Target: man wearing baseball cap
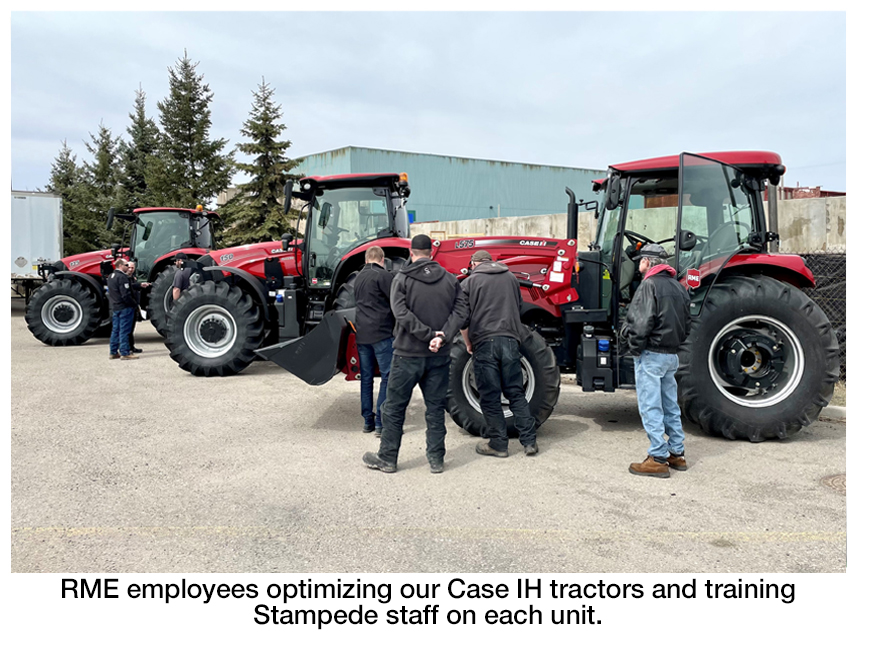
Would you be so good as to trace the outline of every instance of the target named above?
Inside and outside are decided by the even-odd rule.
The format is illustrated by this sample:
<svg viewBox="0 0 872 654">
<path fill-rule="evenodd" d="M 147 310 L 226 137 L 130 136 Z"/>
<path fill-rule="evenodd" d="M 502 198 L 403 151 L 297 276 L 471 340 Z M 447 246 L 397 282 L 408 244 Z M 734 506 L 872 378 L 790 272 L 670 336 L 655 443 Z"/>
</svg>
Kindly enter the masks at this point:
<svg viewBox="0 0 872 654">
<path fill-rule="evenodd" d="M 666 263 L 667 252 L 660 244 L 649 243 L 639 250 L 639 269 L 643 279 L 628 309 L 626 323 L 622 331 L 622 337 L 626 338 L 628 350 L 634 358 L 637 399 L 642 422 L 650 442 L 647 458 L 641 463 L 631 463 L 629 470 L 632 474 L 658 477 L 670 477 L 669 469 L 687 470 L 684 447 L 685 435 L 682 428 L 675 376 L 679 364 L 678 351 L 689 333 L 691 321 L 689 293 L 676 279 L 676 271 Z"/>
<path fill-rule="evenodd" d="M 177 301 L 183 291 L 189 287 L 190 283 L 190 277 L 193 269 L 186 266 L 185 262 L 188 260 L 188 256 L 183 252 L 178 252 L 174 257 L 174 264 L 177 269 L 173 281 L 173 302 Z"/>
<path fill-rule="evenodd" d="M 473 367 L 486 427 L 484 435 L 489 441 L 478 443 L 475 450 L 478 454 L 504 458 L 508 456 L 508 443 L 507 426 L 500 398 L 504 395 L 513 414 L 520 441 L 527 456 L 535 456 L 539 451 L 536 439 L 536 425 L 525 396 L 521 363 L 520 345 L 531 333 L 523 324 L 520 317 L 521 298 L 519 281 L 504 263 L 493 261 L 491 254 L 483 249 L 474 253 L 470 260 L 471 273 L 461 284 L 469 309 L 467 328 L 461 330 L 468 350 L 473 356 Z"/>
<path fill-rule="evenodd" d="M 382 430 L 379 453 L 367 452 L 362 459 L 368 467 L 386 472 L 396 472 L 406 410 L 416 384 L 421 389 L 425 404 L 427 456 L 432 473 L 442 473 L 444 465 L 445 445 L 445 401 L 449 380 L 450 353 L 441 346 L 451 341 L 465 321 L 467 309 L 460 286 L 455 276 L 430 259 L 432 244 L 428 235 L 418 234 L 411 240 L 411 260 L 396 276 L 391 286 L 390 303 L 395 319 L 393 353 L 386 399 L 382 407 Z"/>
</svg>

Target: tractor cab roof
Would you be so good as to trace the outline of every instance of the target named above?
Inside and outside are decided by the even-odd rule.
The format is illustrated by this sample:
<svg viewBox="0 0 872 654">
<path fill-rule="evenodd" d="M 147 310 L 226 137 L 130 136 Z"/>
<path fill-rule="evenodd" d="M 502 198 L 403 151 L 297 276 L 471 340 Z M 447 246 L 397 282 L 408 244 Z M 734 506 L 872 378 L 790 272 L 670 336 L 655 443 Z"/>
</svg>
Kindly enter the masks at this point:
<svg viewBox="0 0 872 654">
<path fill-rule="evenodd" d="M 726 152 L 688 153 L 740 168 L 747 169 L 756 168 L 766 170 L 773 170 L 782 176 L 785 171 L 781 157 L 777 153 L 766 151 L 728 151 Z M 620 173 L 653 173 L 672 172 L 677 173 L 680 165 L 681 155 L 672 155 L 663 157 L 651 158 L 611 165 L 609 168 Z M 603 178 L 592 181 L 594 191 L 598 191 L 603 187 L 607 180 Z"/>
<path fill-rule="evenodd" d="M 196 209 L 167 207 L 147 207 L 145 208 L 137 208 L 133 210 L 134 214 L 163 211 L 198 213 Z M 210 216 L 216 216 L 217 212 L 207 211 L 205 213 Z"/>
</svg>

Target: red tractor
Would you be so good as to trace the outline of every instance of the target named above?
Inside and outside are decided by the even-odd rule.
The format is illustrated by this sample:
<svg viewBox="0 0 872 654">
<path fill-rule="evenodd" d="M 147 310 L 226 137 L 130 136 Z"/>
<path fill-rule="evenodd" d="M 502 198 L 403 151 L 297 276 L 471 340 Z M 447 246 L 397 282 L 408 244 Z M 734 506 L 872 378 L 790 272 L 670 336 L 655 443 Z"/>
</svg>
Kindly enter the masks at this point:
<svg viewBox="0 0 872 654">
<path fill-rule="evenodd" d="M 105 287 L 106 279 L 113 269 L 113 260 L 119 255 L 137 261 L 137 278 L 152 283 L 142 294 L 142 308 L 147 310 L 150 319 L 159 332 L 165 333 L 166 313 L 170 303 L 173 272 L 171 253 L 184 252 L 191 257 L 199 257 L 214 246 L 210 222 L 218 215 L 198 208 L 194 210 L 170 208 L 139 208 L 129 215 L 116 214 L 111 208 L 107 222 L 107 229 L 111 228 L 116 218 L 126 221 L 122 241 L 126 241 L 130 230 L 129 243 L 125 246 L 116 244 L 109 249 L 69 256 L 53 263 L 40 265 L 39 272 L 45 282 L 33 295 L 26 309 L 27 326 L 37 339 L 50 346 L 80 345 L 112 323 Z"/>
<path fill-rule="evenodd" d="M 407 259 L 409 220 L 404 206 L 410 193 L 406 174 L 356 174 L 326 177 L 310 177 L 299 180 L 299 191 L 292 182 L 286 189 L 286 212 L 294 199 L 302 203 L 301 216 L 306 215 L 304 238 L 293 241 L 288 234 L 280 241 L 247 245 L 215 251 L 195 261 L 196 270 L 191 277 L 191 286 L 180 296 L 170 315 L 166 335 L 171 357 L 185 370 L 199 376 L 229 376 L 246 368 L 257 356 L 259 348 L 297 340 L 319 327 L 326 315 L 333 315 L 333 310 L 354 305 L 353 284 L 357 271 L 363 267 L 366 248 L 376 244 L 384 249 L 389 266 Z M 310 358 L 321 356 L 310 347 L 298 363 L 301 375 L 310 378 L 317 366 Z M 329 377 L 334 374 L 331 360 Z"/>
<path fill-rule="evenodd" d="M 578 203 L 570 188 L 566 239 L 543 237 L 482 237 L 434 242 L 433 258 L 451 272 L 465 277 L 471 253 L 482 248 L 510 267 L 520 279 L 524 303 L 521 317 L 532 332 L 522 347 L 525 393 L 539 424 L 548 418 L 558 398 L 561 371 L 574 373 L 583 391 L 609 391 L 635 385 L 633 361 L 618 338 L 624 315 L 640 281 L 635 253 L 646 243 L 660 242 L 670 254 L 669 262 L 692 295 L 693 328 L 680 356 L 679 397 L 684 415 L 708 433 L 755 441 L 784 437 L 813 422 L 830 399 L 839 374 L 839 348 L 832 327 L 821 309 L 801 290 L 814 285 L 813 277 L 800 256 L 768 253 L 768 244 L 779 237 L 766 227 L 762 197 L 767 183 L 776 184 L 786 170 L 777 154 L 766 152 L 726 152 L 701 155 L 686 154 L 610 166 L 608 177 L 593 184 L 604 200 Z M 293 245 L 275 243 L 275 259 L 259 255 L 244 275 L 225 267 L 220 274 L 230 276 L 188 291 L 170 318 L 170 342 L 176 343 L 174 358 L 198 375 L 235 373 L 233 361 L 250 362 L 258 353 L 312 384 L 324 383 L 341 370 L 349 380 L 359 377 L 354 332 L 353 280 L 367 245 L 378 242 L 392 258 L 407 256 L 402 188 L 388 190 L 388 233 L 370 232 L 368 243 L 342 248 L 336 242 L 337 230 L 348 229 L 328 191 L 337 178 L 309 178 L 293 196 L 305 202 L 310 216 L 306 239 Z M 452 365 L 448 409 L 456 423 L 474 435 L 485 429 L 470 358 L 460 337 L 451 346 Z M 597 212 L 596 236 L 587 251 L 577 251 L 578 206 Z M 362 187 L 380 197 L 374 175 L 359 178 Z M 192 357 L 182 344 L 187 340 L 202 346 Z M 362 223 L 370 214 L 356 208 L 351 216 Z M 264 323 L 273 331 L 266 340 Z M 511 427 L 511 411 L 504 407 Z"/>
</svg>

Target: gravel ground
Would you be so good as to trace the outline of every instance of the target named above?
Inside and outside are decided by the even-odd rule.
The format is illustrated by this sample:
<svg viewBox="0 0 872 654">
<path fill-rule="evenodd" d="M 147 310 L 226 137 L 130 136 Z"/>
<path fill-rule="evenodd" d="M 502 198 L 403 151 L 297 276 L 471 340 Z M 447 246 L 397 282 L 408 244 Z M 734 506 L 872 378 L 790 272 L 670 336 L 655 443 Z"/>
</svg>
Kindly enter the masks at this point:
<svg viewBox="0 0 872 654">
<path fill-rule="evenodd" d="M 818 421 L 787 441 L 756 444 L 706 437 L 693 426 L 687 426 L 689 470 L 666 479 L 639 478 L 626 472 L 628 463 L 644 458 L 647 445 L 632 393 L 585 394 L 566 376 L 558 407 L 539 433 L 540 455 L 526 458 L 513 440 L 508 460 L 476 456 L 473 439 L 448 420 L 446 473 L 431 475 L 424 456 L 423 403 L 417 391 L 410 408 L 398 472 L 390 476 L 364 467 L 362 453 L 377 449 L 377 439 L 361 432 L 357 385 L 336 378 L 322 387 L 310 387 L 273 365 L 261 361 L 234 378 L 200 380 L 178 369 L 149 323 L 137 325 L 138 343 L 146 350 L 139 361 L 109 361 L 107 338 L 72 348 L 48 348 L 26 330 L 21 301 L 12 301 L 12 570 L 19 572 L 678 572 L 834 572 L 846 568 L 845 423 Z"/>
</svg>

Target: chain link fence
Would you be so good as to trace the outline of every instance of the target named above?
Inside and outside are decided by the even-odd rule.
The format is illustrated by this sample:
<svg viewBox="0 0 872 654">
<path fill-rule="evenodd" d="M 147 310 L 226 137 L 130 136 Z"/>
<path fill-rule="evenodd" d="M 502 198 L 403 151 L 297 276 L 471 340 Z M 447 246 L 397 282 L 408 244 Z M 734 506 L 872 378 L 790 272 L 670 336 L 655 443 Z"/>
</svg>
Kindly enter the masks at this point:
<svg viewBox="0 0 872 654">
<path fill-rule="evenodd" d="M 840 381 L 846 381 L 846 246 L 837 246 L 825 252 L 796 253 L 801 255 L 816 279 L 816 286 L 806 290 L 807 294 L 820 306 L 829 319 L 835 331 L 840 348 Z"/>
</svg>

